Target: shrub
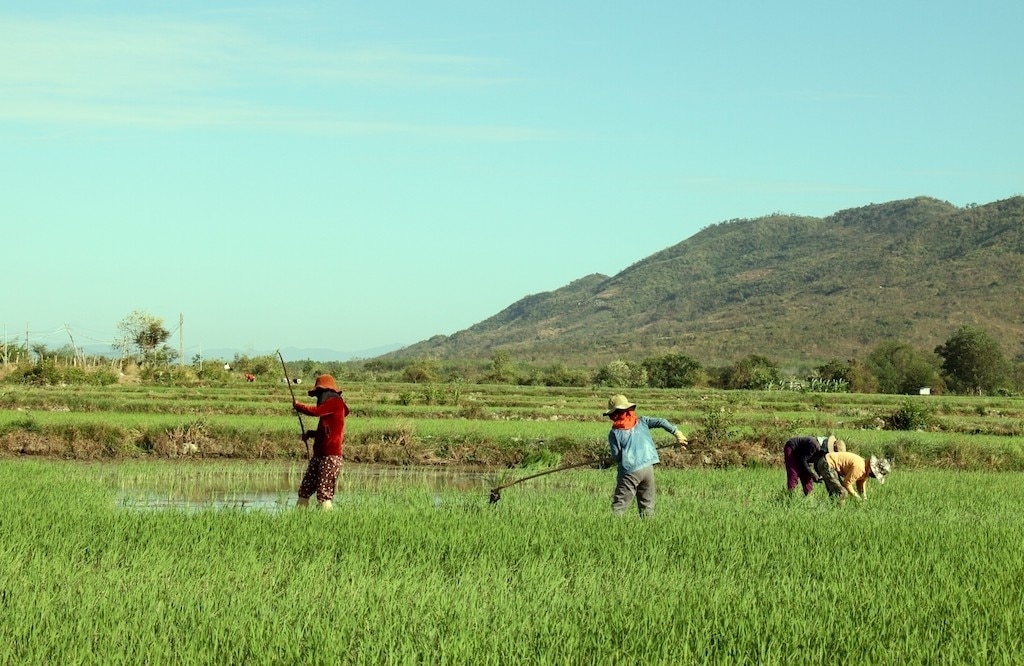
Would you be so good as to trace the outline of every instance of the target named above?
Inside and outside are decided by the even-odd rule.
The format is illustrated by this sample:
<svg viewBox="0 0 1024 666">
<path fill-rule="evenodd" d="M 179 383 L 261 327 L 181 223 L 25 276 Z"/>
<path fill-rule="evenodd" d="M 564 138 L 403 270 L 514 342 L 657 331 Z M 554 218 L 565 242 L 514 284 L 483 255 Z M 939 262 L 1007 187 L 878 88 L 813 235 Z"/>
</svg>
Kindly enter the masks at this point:
<svg viewBox="0 0 1024 666">
<path fill-rule="evenodd" d="M 905 431 L 916 430 L 926 430 L 934 423 L 933 408 L 921 401 L 906 400 L 887 420 L 889 429 Z"/>
<path fill-rule="evenodd" d="M 702 414 L 695 438 L 706 446 L 718 446 L 730 440 L 734 430 L 731 411 L 724 406 L 713 404 L 706 404 L 702 409 Z"/>
<path fill-rule="evenodd" d="M 43 386 L 52 386 L 76 384 L 82 385 L 105 386 L 113 384 L 117 381 L 116 375 L 111 371 L 106 369 L 98 370 L 87 370 L 73 366 L 59 364 L 51 358 L 47 358 L 11 377 L 22 383 Z"/>
</svg>

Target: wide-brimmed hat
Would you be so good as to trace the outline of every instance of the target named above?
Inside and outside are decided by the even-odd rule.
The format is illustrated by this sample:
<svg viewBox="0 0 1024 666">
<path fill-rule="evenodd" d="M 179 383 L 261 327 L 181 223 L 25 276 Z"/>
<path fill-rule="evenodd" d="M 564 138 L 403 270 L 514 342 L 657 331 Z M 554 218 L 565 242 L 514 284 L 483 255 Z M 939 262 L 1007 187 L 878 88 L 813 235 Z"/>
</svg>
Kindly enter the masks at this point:
<svg viewBox="0 0 1024 666">
<path fill-rule="evenodd" d="M 825 447 L 828 453 L 843 452 L 847 450 L 845 442 L 831 435 L 827 438 Z"/>
<path fill-rule="evenodd" d="M 623 411 L 635 408 L 637 404 L 630 402 L 623 394 L 618 394 L 611 397 L 608 402 L 608 410 L 602 415 L 609 416 L 617 411 Z"/>
<path fill-rule="evenodd" d="M 310 396 L 314 396 L 318 391 L 325 390 L 329 390 L 340 393 L 340 389 L 338 388 L 334 378 L 328 374 L 317 376 L 314 387 L 310 389 L 307 393 Z"/>
<path fill-rule="evenodd" d="M 871 473 L 878 481 L 880 484 L 884 483 L 887 475 L 891 472 L 892 466 L 890 461 L 885 458 L 879 459 L 875 456 L 871 456 L 869 464 Z"/>
</svg>

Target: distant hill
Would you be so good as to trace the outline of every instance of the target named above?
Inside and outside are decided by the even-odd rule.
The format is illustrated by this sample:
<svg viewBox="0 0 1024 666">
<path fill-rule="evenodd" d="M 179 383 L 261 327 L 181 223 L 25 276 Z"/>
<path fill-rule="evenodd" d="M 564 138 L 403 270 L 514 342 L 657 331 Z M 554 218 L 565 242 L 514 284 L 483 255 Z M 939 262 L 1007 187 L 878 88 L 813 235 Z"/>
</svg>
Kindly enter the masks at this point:
<svg viewBox="0 0 1024 666">
<path fill-rule="evenodd" d="M 1021 354 L 1024 334 L 1024 196 L 962 209 L 934 198 L 921 197 L 841 211 L 825 218 L 777 215 L 718 223 L 611 276 L 592 274 L 554 291 L 527 296 L 482 322 L 449 336 L 440 335 L 385 355 L 391 357 L 488 358 L 498 349 L 506 350 L 515 359 L 537 363 L 560 361 L 572 365 L 599 365 L 618 358 L 635 359 L 667 353 L 686 353 L 706 365 L 725 365 L 754 352 L 787 364 L 807 366 L 835 359 L 862 358 L 884 339 L 900 339 L 929 352 L 962 325 L 979 326 L 1000 339 L 1008 357 Z"/>
<path fill-rule="evenodd" d="M 376 357 L 401 347 L 396 344 L 355 351 L 342 351 L 326 348 L 307 348 L 285 347 L 280 349 L 282 357 L 287 361 L 298 361 L 309 360 L 322 362 L 343 361 Z M 228 360 L 233 359 L 236 353 L 252 357 L 264 355 L 276 356 L 276 350 L 246 351 L 225 348 L 211 350 L 205 354 L 207 357 Z"/>
</svg>

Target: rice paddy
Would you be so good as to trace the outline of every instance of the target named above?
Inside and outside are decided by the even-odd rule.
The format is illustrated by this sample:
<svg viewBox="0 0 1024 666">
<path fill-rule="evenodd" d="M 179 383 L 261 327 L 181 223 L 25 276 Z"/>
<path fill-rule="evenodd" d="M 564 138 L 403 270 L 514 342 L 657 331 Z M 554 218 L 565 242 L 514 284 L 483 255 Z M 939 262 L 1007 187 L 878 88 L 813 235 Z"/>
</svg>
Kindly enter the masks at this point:
<svg viewBox="0 0 1024 666">
<path fill-rule="evenodd" d="M 114 664 L 285 663 L 404 664 L 814 664 L 1015 664 L 1024 646 L 1024 463 L 1022 401 L 1008 398 L 934 400 L 937 428 L 897 433 L 872 426 L 905 399 L 891 396 L 812 396 L 778 393 L 713 395 L 651 391 L 631 396 L 691 434 L 694 452 L 668 454 L 656 473 L 659 491 L 655 517 L 613 517 L 608 509 L 615 471 L 584 468 L 544 476 L 503 490 L 501 502 L 490 506 L 487 491 L 499 483 L 570 460 L 603 454 L 607 424 L 598 416 L 603 393 L 537 388 L 483 390 L 457 404 L 407 405 L 409 388 L 366 385 L 347 393 L 354 408 L 334 511 L 295 510 L 295 493 L 305 465 L 293 412 L 282 406 L 284 387 L 206 390 L 118 387 L 61 390 L 5 388 L 0 396 L 0 480 L 5 494 L 0 525 L 0 663 Z M 869 482 L 867 501 L 833 505 L 820 487 L 809 498 L 785 494 L 779 453 L 782 437 L 827 430 L 843 436 L 857 452 L 891 455 L 897 467 L 885 485 Z M 706 403 L 725 416 L 726 442 L 704 441 Z"/>
<path fill-rule="evenodd" d="M 931 471 L 896 472 L 884 486 L 870 485 L 867 501 L 834 507 L 820 491 L 808 498 L 784 496 L 778 469 L 658 470 L 659 500 L 655 518 L 612 517 L 607 510 L 613 471 L 585 470 L 552 475 L 506 490 L 500 504 L 486 504 L 487 478 L 443 482 L 428 474 L 343 472 L 334 512 L 290 510 L 296 468 L 256 463 L 185 469 L 173 463 L 92 464 L 30 460 L 0 461 L 6 506 L 0 516 L 0 662 L 5 663 L 557 663 L 948 663 L 967 664 L 1018 663 L 1024 640 L 1024 553 L 1024 484 L 1020 474 Z M 124 503 L 126 490 L 186 492 L 212 486 L 238 497 L 262 491 L 273 478 L 286 509 L 202 504 L 144 511 Z"/>
</svg>

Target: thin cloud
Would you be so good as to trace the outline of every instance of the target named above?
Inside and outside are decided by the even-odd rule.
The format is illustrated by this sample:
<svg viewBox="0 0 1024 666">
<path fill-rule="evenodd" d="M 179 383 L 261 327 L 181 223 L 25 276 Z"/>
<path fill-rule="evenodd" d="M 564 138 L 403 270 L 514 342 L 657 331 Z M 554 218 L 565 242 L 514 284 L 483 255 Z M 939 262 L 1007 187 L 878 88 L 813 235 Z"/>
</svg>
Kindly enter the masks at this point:
<svg viewBox="0 0 1024 666">
<path fill-rule="evenodd" d="M 283 132 L 357 136 L 404 134 L 436 139 L 497 142 L 531 141 L 553 138 L 553 132 L 523 127 L 496 125 L 454 125 L 346 120 L 324 114 L 316 114 L 301 110 L 256 108 L 239 104 L 223 104 L 193 108 L 185 106 L 134 106 L 118 105 L 51 103 L 37 101 L 11 105 L 0 106 L 0 120 L 46 124 L 69 124 L 114 126 L 171 130 L 193 128 L 258 129 Z"/>
<path fill-rule="evenodd" d="M 522 128 L 485 124 L 464 126 L 407 122 L 371 122 L 339 117 L 336 112 L 318 109 L 316 96 L 326 90 L 334 94 L 359 85 L 361 96 L 374 89 L 411 94 L 423 89 L 483 87 L 508 83 L 510 79 L 492 75 L 498 64 L 483 58 L 412 52 L 390 45 L 332 51 L 319 51 L 267 42 L 256 34 L 228 26 L 143 19 L 104 21 L 82 20 L 54 22 L 0 19 L 0 87 L 4 92 L 4 104 L 0 106 L 0 119 L 10 122 L 140 126 L 175 128 L 231 125 L 290 131 L 345 133 L 415 133 L 461 137 L 470 140 L 522 140 L 546 136 L 545 132 Z M 308 100 L 289 107 L 258 101 L 266 96 Z"/>
</svg>

